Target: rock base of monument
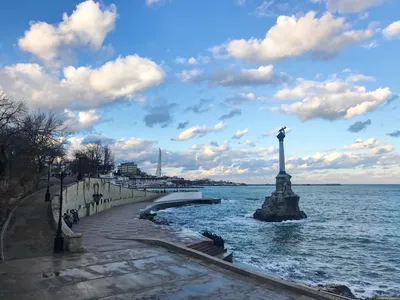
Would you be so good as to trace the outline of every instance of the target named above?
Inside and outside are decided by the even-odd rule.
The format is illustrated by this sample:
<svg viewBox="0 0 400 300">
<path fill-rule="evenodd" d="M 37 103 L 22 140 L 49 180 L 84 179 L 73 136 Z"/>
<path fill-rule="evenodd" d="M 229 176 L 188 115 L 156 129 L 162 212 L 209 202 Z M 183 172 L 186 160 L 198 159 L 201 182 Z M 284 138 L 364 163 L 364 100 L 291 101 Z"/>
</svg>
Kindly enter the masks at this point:
<svg viewBox="0 0 400 300">
<path fill-rule="evenodd" d="M 276 176 L 276 189 L 270 196 L 265 198 L 265 201 L 261 209 L 257 209 L 253 216 L 257 220 L 268 222 L 279 222 L 291 220 L 299 220 L 307 218 L 306 214 L 300 210 L 299 205 L 299 199 L 301 198 L 292 191 L 291 186 L 290 175 L 286 173 L 281 173 Z"/>
</svg>

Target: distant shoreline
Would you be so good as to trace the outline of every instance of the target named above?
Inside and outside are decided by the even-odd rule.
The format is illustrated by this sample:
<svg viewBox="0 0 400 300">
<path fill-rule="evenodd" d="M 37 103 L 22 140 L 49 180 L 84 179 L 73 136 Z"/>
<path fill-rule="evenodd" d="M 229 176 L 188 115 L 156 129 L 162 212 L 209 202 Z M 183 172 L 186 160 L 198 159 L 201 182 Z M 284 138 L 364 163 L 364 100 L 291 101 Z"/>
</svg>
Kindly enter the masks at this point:
<svg viewBox="0 0 400 300">
<path fill-rule="evenodd" d="M 343 184 L 333 183 L 331 184 L 292 184 L 292 186 L 340 186 Z M 247 184 L 247 186 L 275 186 L 275 184 Z"/>
</svg>

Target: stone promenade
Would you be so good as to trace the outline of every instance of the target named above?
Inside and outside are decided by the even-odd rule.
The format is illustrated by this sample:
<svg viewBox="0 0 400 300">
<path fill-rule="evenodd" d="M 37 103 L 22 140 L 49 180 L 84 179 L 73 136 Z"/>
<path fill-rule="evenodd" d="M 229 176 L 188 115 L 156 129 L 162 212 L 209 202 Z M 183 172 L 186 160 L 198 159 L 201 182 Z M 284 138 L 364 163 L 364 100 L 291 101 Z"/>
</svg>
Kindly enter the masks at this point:
<svg viewBox="0 0 400 300">
<path fill-rule="evenodd" d="M 7 260 L 32 257 L 48 255 L 52 255 L 53 247 L 53 242 L 55 231 L 50 222 L 49 215 L 49 202 L 45 202 L 46 185 L 43 181 L 40 186 L 40 190 L 25 198 L 21 204 L 16 208 L 12 215 L 4 235 L 2 243 L 4 258 Z M 50 181 L 51 185 L 50 192 L 51 196 L 59 192 L 60 186 L 60 180 L 52 177 Z M 64 182 L 67 184 L 73 182 L 74 178 L 67 177 Z"/>
<path fill-rule="evenodd" d="M 131 241 L 121 240 L 117 241 L 114 239 L 145 238 L 153 238 L 166 240 L 183 245 L 204 239 L 199 233 L 199 238 L 193 238 L 177 237 L 175 233 L 171 232 L 167 226 L 163 226 L 157 225 L 147 220 L 136 218 L 140 210 L 153 202 L 140 202 L 119 206 L 88 217 L 83 218 L 76 224 L 74 224 L 72 230 L 76 233 L 82 233 L 84 246 L 89 251 L 102 249 L 102 251 L 129 248 L 133 245 Z"/>
<path fill-rule="evenodd" d="M 309 300 L 311 298 L 269 290 L 267 287 L 242 276 L 185 256 L 169 252 L 164 249 L 147 246 L 143 244 L 134 243 L 132 249 L 115 250 L 103 252 L 99 251 L 82 254 L 68 254 L 10 261 L 0 264 L 0 299 L 15 300 L 78 300 L 89 299 L 118 300 L 151 299 L 251 299 L 284 300 L 294 299 Z"/>
<path fill-rule="evenodd" d="M 52 235 L 40 237 L 41 241 L 48 240 L 43 252 L 34 251 L 29 247 L 23 251 L 18 249 L 25 246 L 20 240 L 13 250 L 30 258 L 9 260 L 0 263 L 0 299 L 15 300 L 74 300 L 93 299 L 112 300 L 157 299 L 250 299 L 285 300 L 338 299 L 336 298 L 312 298 L 277 288 L 273 285 L 256 281 L 238 273 L 224 269 L 208 261 L 181 254 L 159 247 L 152 246 L 127 239 L 144 237 L 164 239 L 182 245 L 193 242 L 193 239 L 178 238 L 164 226 L 158 226 L 146 220 L 140 220 L 136 218 L 138 211 L 149 203 L 135 203 L 112 208 L 95 215 L 83 218 L 79 223 L 73 225 L 73 231 L 83 233 L 86 252 L 81 254 L 64 253 L 55 255 L 48 253 L 53 240 Z M 20 212 L 26 212 L 26 216 L 16 216 L 15 225 L 26 222 L 25 227 L 31 224 L 42 224 L 36 217 L 43 217 L 43 211 L 40 215 L 34 210 L 27 208 Z M 43 196 L 39 193 L 25 204 L 31 207 L 35 202 L 39 206 L 39 199 Z M 40 235 L 33 232 L 28 233 L 30 240 Z M 7 256 L 12 257 L 9 250 Z M 9 240 L 14 235 L 9 235 Z"/>
</svg>

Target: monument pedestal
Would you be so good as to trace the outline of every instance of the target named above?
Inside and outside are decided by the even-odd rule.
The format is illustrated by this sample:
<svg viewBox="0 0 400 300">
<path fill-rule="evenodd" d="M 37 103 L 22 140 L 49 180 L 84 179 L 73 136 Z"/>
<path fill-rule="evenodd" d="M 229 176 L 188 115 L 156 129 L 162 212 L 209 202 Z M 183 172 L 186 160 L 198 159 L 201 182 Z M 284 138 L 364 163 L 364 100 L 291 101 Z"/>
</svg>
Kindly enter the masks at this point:
<svg viewBox="0 0 400 300">
<path fill-rule="evenodd" d="M 302 219 L 307 218 L 306 214 L 300 210 L 299 205 L 299 201 L 300 197 L 293 192 L 291 186 L 291 176 L 285 172 L 280 172 L 276 177 L 276 190 L 269 197 L 265 197 L 265 201 L 261 209 L 257 209 L 253 216 L 254 218 L 262 221 L 271 222 L 280 222 L 290 220 L 298 220 Z"/>
</svg>

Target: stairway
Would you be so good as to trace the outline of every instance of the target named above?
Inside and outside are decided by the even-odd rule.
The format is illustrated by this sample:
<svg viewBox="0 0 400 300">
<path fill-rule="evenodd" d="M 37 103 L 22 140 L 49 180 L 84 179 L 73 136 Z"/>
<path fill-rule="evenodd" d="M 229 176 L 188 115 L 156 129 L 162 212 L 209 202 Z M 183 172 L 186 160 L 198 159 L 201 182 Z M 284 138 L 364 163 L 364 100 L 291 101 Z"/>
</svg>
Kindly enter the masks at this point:
<svg viewBox="0 0 400 300">
<path fill-rule="evenodd" d="M 228 250 L 221 247 L 218 247 L 214 245 L 214 241 L 210 240 L 204 240 L 202 241 L 190 244 L 187 245 L 187 247 L 200 252 L 225 260 L 229 262 L 232 262 L 232 254 L 225 256 L 226 251 Z"/>
</svg>

